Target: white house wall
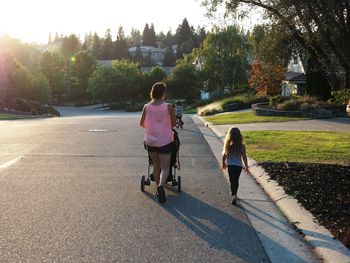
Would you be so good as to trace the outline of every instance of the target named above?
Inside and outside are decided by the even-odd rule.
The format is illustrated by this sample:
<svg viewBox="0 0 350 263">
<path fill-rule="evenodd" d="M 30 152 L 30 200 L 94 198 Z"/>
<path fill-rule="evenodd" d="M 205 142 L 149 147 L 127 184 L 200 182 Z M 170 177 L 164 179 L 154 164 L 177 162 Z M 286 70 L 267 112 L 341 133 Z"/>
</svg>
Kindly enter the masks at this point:
<svg viewBox="0 0 350 263">
<path fill-rule="evenodd" d="M 297 63 L 295 64 L 294 58 L 291 59 L 288 65 L 288 70 L 286 71 L 291 72 L 304 73 L 305 75 L 305 70 L 302 63 L 300 58 L 299 55 L 298 55 L 296 59 L 298 61 L 296 61 Z"/>
</svg>

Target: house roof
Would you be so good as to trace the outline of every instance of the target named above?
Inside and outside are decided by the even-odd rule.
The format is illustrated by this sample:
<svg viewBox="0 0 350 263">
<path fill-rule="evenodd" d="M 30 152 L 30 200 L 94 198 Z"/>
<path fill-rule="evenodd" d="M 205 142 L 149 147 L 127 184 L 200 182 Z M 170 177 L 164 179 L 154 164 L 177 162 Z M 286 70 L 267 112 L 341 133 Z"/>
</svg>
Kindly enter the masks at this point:
<svg viewBox="0 0 350 263">
<path fill-rule="evenodd" d="M 287 81 L 297 84 L 301 84 L 306 83 L 306 77 L 304 73 L 301 73 L 289 71 L 290 72 L 286 72 L 284 76 L 284 80 Z"/>
</svg>

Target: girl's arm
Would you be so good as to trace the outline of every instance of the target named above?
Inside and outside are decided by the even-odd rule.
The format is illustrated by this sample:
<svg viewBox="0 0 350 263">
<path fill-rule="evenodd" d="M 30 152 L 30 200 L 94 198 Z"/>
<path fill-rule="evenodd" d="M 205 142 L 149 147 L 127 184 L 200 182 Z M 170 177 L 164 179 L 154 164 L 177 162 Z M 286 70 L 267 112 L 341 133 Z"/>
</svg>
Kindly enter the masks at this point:
<svg viewBox="0 0 350 263">
<path fill-rule="evenodd" d="M 248 166 L 248 162 L 246 152 L 246 147 L 244 147 L 246 146 L 242 147 L 242 157 L 244 164 L 244 169 L 247 173 L 251 174 L 250 173 Z"/>
<path fill-rule="evenodd" d="M 145 128 L 145 123 L 146 111 L 146 107 L 144 106 L 142 111 L 142 115 L 140 121 L 140 126 L 144 128 Z"/>
<path fill-rule="evenodd" d="M 222 161 L 222 169 L 226 169 L 227 168 L 226 161 L 227 155 L 225 154 L 223 154 Z"/>
<path fill-rule="evenodd" d="M 168 110 L 170 115 L 171 121 L 171 126 L 172 128 L 175 127 L 176 122 L 175 118 L 175 114 L 173 106 L 170 104 L 168 104 Z"/>
</svg>

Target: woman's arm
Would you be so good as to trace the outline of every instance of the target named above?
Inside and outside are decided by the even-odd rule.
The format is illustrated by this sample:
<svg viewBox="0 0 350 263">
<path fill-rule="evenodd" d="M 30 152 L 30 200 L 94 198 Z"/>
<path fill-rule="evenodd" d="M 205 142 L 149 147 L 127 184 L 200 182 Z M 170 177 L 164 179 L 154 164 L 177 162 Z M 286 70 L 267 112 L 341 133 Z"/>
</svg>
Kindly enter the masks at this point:
<svg viewBox="0 0 350 263">
<path fill-rule="evenodd" d="M 144 106 L 142 111 L 142 115 L 140 121 L 140 126 L 144 128 L 145 128 L 145 123 L 146 111 L 146 107 Z"/>
<path fill-rule="evenodd" d="M 175 114 L 173 106 L 170 104 L 168 104 L 168 110 L 170 115 L 171 121 L 171 127 L 173 128 L 175 126 L 176 122 L 175 118 Z"/>
</svg>

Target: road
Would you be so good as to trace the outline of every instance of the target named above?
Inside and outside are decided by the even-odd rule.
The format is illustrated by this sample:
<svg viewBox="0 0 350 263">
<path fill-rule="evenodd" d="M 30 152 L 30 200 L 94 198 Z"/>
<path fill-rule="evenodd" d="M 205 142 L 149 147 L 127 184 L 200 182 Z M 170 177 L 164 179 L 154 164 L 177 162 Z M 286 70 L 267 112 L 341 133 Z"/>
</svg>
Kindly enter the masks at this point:
<svg viewBox="0 0 350 263">
<path fill-rule="evenodd" d="M 147 187 L 145 194 L 140 191 L 140 176 L 146 173 L 147 165 L 147 156 L 143 146 L 143 131 L 138 127 L 139 114 L 76 114 L 70 114 L 68 109 L 66 115 L 80 115 L 70 117 L 0 122 L 0 262 L 270 262 L 263 248 L 243 209 L 229 205 L 229 189 L 216 160 L 202 135 L 190 118 L 185 118 L 186 130 L 180 131 L 182 168 L 179 172 L 183 180 L 183 192 L 179 194 L 171 189 L 166 189 L 168 199 L 166 205 L 160 205 L 154 195 L 155 186 Z"/>
</svg>

